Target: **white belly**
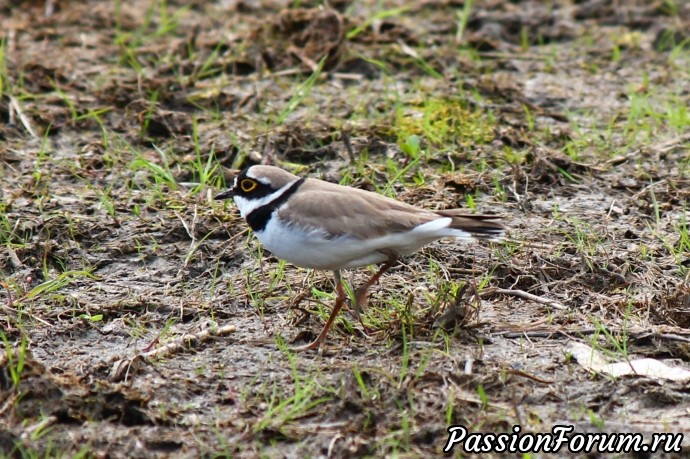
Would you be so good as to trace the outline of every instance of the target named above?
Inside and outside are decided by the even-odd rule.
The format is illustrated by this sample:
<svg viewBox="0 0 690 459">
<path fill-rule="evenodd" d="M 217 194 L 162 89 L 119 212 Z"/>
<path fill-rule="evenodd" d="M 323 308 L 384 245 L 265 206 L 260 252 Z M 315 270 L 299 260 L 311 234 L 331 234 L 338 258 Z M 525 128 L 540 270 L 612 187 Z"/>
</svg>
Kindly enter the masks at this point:
<svg viewBox="0 0 690 459">
<path fill-rule="evenodd" d="M 350 238 L 328 239 L 318 230 L 306 232 L 284 225 L 280 224 L 278 219 L 273 216 L 264 230 L 255 234 L 264 247 L 277 257 L 300 267 L 325 270 L 345 269 L 373 264 L 385 261 L 387 256 L 379 252 L 373 252 L 358 240 Z"/>
<path fill-rule="evenodd" d="M 332 270 L 354 268 L 383 262 L 388 259 L 387 253 L 391 252 L 399 256 L 407 255 L 415 252 L 425 245 L 444 236 L 443 234 L 421 234 L 415 230 L 404 233 L 398 233 L 373 239 L 364 240 L 348 237 L 328 239 L 322 231 L 314 230 L 308 232 L 282 224 L 279 219 L 274 216 L 269 221 L 264 231 L 256 233 L 257 237 L 264 247 L 277 257 L 300 267 L 325 270 Z"/>
</svg>

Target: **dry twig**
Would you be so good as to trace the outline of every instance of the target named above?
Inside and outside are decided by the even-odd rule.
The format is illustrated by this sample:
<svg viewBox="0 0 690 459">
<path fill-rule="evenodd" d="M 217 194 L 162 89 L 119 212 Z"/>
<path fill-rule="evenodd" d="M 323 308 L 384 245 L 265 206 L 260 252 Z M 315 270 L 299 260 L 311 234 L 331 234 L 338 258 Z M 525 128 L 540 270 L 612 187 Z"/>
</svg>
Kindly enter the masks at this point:
<svg viewBox="0 0 690 459">
<path fill-rule="evenodd" d="M 213 337 L 225 336 L 236 331 L 236 326 L 231 324 L 219 327 L 212 321 L 208 327 L 196 333 L 191 333 L 185 334 L 174 341 L 160 347 L 137 355 L 129 359 L 120 359 L 115 362 L 111 371 L 110 380 L 127 380 L 129 375 L 130 370 L 134 364 L 148 358 L 159 358 L 182 352 L 196 344 L 203 343 Z"/>
<path fill-rule="evenodd" d="M 181 352 L 187 349 L 192 345 L 202 343 L 213 337 L 223 336 L 232 333 L 236 331 L 236 325 L 227 325 L 219 327 L 213 322 L 209 327 L 204 329 L 197 333 L 193 333 L 184 334 L 176 340 L 165 345 L 142 354 L 140 356 L 147 358 L 158 358 Z"/>
<path fill-rule="evenodd" d="M 538 296 L 521 290 L 517 290 L 496 288 L 488 288 L 480 293 L 481 298 L 497 294 L 507 295 L 517 297 L 528 300 L 547 305 L 555 309 L 566 310 L 567 307 L 556 301 Z"/>
<path fill-rule="evenodd" d="M 537 329 L 516 331 L 514 330 L 505 330 L 492 333 L 491 336 L 501 336 L 507 338 L 551 338 L 555 336 L 569 337 L 578 336 L 591 335 L 602 332 L 602 328 L 584 328 L 580 329 L 555 329 L 551 330 Z M 654 338 L 663 340 L 690 343 L 690 336 L 685 336 L 678 334 L 666 333 L 650 330 L 608 330 L 611 332 L 616 332 L 625 333 L 629 340 L 640 340 L 650 338 Z"/>
<path fill-rule="evenodd" d="M 10 107 L 17 115 L 22 124 L 29 134 L 35 139 L 39 138 L 32 126 L 30 121 L 23 111 L 20 104 L 16 98 L 10 95 L 9 97 L 10 101 Z"/>
</svg>

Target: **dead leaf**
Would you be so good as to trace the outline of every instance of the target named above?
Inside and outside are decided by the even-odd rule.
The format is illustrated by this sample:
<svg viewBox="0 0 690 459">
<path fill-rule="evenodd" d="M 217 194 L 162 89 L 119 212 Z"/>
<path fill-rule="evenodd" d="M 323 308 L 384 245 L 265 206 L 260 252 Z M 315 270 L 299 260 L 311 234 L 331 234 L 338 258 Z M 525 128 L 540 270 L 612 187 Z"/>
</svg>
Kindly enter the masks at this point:
<svg viewBox="0 0 690 459">
<path fill-rule="evenodd" d="M 616 377 L 632 375 L 683 382 L 690 381 L 690 371 L 680 367 L 674 367 L 667 365 L 661 361 L 650 358 L 637 359 L 628 361 L 611 363 L 598 351 L 597 351 L 583 343 L 575 342 L 571 344 L 568 350 L 575 358 L 578 363 L 587 370 L 597 373 L 601 373 Z"/>
</svg>

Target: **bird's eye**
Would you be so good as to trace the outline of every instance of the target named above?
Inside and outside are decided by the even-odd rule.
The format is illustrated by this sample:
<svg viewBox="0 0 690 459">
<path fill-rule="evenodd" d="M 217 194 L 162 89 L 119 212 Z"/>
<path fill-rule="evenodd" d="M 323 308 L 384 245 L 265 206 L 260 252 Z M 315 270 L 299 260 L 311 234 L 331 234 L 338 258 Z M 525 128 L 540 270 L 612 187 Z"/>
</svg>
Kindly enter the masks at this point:
<svg viewBox="0 0 690 459">
<path fill-rule="evenodd" d="M 257 186 L 257 182 L 254 181 L 249 179 L 243 179 L 240 183 L 240 188 L 241 188 L 243 192 L 248 193 L 254 190 Z"/>
</svg>

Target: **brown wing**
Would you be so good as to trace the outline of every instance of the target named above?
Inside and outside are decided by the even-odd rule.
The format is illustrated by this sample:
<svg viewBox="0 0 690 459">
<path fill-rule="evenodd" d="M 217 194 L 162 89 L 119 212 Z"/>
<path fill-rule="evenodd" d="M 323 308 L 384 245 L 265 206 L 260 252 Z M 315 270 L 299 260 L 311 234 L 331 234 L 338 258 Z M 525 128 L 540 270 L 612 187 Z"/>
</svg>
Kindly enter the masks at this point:
<svg viewBox="0 0 690 459">
<path fill-rule="evenodd" d="M 377 237 L 392 232 L 402 232 L 410 230 L 423 223 L 439 218 L 439 214 L 429 211 L 370 192 L 312 179 L 308 179 L 300 188 L 297 193 L 290 197 L 288 206 L 279 211 L 279 217 L 284 220 L 298 222 L 298 225 L 306 227 L 322 227 L 332 238 L 355 233 L 363 239 Z"/>
</svg>

